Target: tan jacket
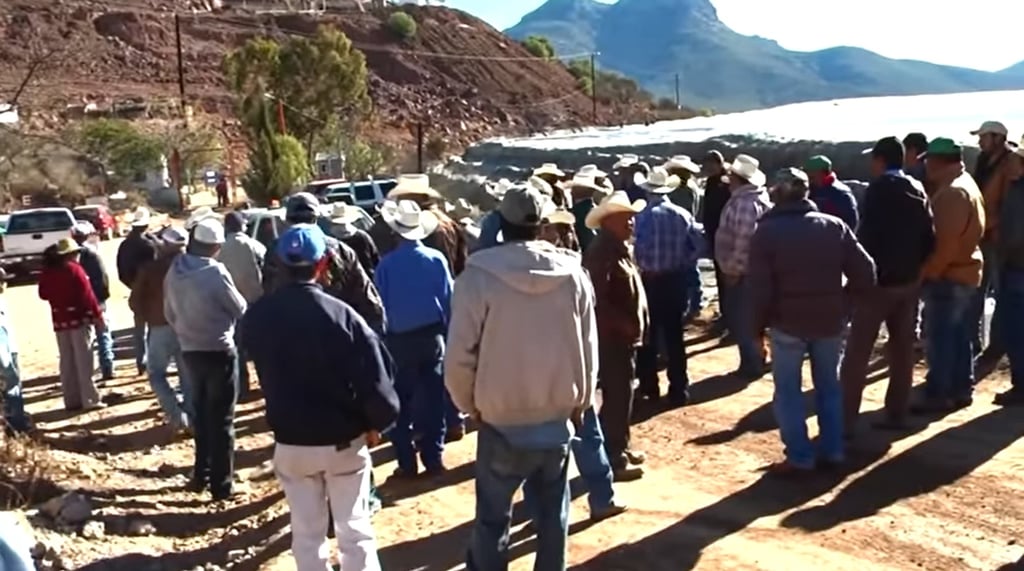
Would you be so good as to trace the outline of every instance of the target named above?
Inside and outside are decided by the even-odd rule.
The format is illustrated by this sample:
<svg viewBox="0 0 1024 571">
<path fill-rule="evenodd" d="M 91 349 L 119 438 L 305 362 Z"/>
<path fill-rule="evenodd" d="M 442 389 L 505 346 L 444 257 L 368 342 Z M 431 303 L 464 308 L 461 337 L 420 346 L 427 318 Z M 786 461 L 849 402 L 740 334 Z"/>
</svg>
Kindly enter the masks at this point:
<svg viewBox="0 0 1024 571">
<path fill-rule="evenodd" d="M 922 269 L 922 277 L 927 280 L 942 279 L 976 287 L 980 285 L 983 265 L 983 258 L 979 247 L 986 224 L 986 210 L 981 193 L 973 179 L 961 164 L 952 168 L 948 175 L 936 183 L 936 190 L 930 198 L 933 212 L 936 236 L 935 248 Z"/>
<path fill-rule="evenodd" d="M 994 238 L 994 233 L 997 229 L 1002 201 L 1012 182 L 1017 178 L 1016 163 L 1013 156 L 1003 156 L 991 175 L 980 189 L 984 202 L 986 218 L 985 234 L 986 239 Z"/>
</svg>

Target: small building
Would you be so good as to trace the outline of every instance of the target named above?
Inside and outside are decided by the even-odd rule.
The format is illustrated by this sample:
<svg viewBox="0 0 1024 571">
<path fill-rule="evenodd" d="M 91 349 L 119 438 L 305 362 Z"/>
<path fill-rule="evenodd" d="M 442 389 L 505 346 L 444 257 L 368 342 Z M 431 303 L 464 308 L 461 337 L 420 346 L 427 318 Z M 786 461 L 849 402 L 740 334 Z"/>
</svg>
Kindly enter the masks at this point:
<svg viewBox="0 0 1024 571">
<path fill-rule="evenodd" d="M 336 178 L 340 179 L 345 177 L 345 159 L 343 155 L 332 153 L 317 153 L 314 157 L 314 179 L 331 179 Z"/>
</svg>

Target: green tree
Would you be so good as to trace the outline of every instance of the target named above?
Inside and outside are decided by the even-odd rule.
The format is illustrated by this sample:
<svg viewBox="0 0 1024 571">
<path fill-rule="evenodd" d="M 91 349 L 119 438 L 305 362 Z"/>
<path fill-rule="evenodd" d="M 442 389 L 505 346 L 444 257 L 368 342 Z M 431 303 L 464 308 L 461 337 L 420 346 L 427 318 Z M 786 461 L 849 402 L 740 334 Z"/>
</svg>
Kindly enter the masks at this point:
<svg viewBox="0 0 1024 571">
<path fill-rule="evenodd" d="M 217 129 L 201 119 L 193 119 L 188 127 L 177 123 L 158 134 L 158 138 L 166 149 L 178 149 L 182 167 L 183 184 L 192 184 L 208 167 L 217 166 L 222 160 L 226 143 L 223 134 Z"/>
<path fill-rule="evenodd" d="M 299 140 L 289 135 L 273 134 L 264 134 L 250 150 L 250 168 L 243 178 L 243 186 L 248 196 L 260 203 L 266 204 L 273 200 L 280 200 L 291 192 L 294 187 L 309 180 L 309 169 L 306 150 Z"/>
<path fill-rule="evenodd" d="M 409 14 L 399 11 L 392 14 L 388 19 L 387 25 L 389 30 L 396 35 L 399 39 L 406 40 L 412 39 L 417 35 L 418 27 L 416 21 Z"/>
<path fill-rule="evenodd" d="M 553 46 L 545 36 L 531 35 L 526 38 L 522 43 L 526 50 L 536 57 L 549 60 L 555 58 L 555 50 Z"/>
<path fill-rule="evenodd" d="M 351 180 L 364 180 L 369 177 L 379 175 L 389 167 L 394 161 L 394 151 L 389 147 L 382 145 L 374 145 L 355 139 L 349 139 L 343 147 L 343 151 L 345 158 L 345 176 Z"/>
<path fill-rule="evenodd" d="M 100 119 L 82 122 L 70 135 L 76 148 L 99 161 L 121 181 L 128 180 L 138 174 L 154 170 L 162 166 L 166 148 L 159 139 L 144 133 L 129 121 L 117 119 Z"/>
<path fill-rule="evenodd" d="M 314 141 L 323 133 L 337 128 L 343 115 L 350 126 L 354 126 L 370 112 L 371 104 L 367 88 L 368 74 L 364 55 L 353 47 L 347 36 L 333 28 L 321 26 L 313 38 L 294 37 L 281 44 L 265 39 L 253 39 L 227 56 L 224 65 L 228 85 L 235 94 L 240 115 L 251 139 L 258 139 L 266 125 L 263 116 L 263 110 L 268 101 L 282 104 L 288 133 L 307 143 Z"/>
</svg>

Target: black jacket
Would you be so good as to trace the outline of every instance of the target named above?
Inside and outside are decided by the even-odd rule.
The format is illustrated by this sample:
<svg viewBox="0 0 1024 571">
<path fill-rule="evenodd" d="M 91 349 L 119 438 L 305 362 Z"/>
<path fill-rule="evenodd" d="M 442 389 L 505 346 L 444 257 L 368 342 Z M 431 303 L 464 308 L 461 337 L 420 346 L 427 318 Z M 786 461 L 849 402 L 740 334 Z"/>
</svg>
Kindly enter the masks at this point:
<svg viewBox="0 0 1024 571">
<path fill-rule="evenodd" d="M 345 445 L 369 430 L 385 431 L 395 422 L 399 409 L 399 402 L 393 384 L 393 363 L 381 340 L 351 307 L 326 293 L 318 285 L 292 283 L 264 296 L 250 307 L 241 323 L 242 344 L 253 358 L 265 397 L 268 422 L 278 443 L 301 446 Z"/>
<path fill-rule="evenodd" d="M 380 260 L 380 256 L 376 245 L 368 233 L 360 229 L 356 229 L 352 235 L 340 238 L 340 241 L 350 247 L 356 255 L 361 265 L 372 282 L 376 267 Z"/>
<path fill-rule="evenodd" d="M 724 176 L 719 177 L 709 177 L 706 182 L 705 193 L 701 203 L 699 220 L 704 224 L 706 236 L 714 237 L 720 225 L 720 220 L 726 204 L 731 196 L 728 184 Z M 708 241 L 713 249 L 714 239 Z"/>
<path fill-rule="evenodd" d="M 156 255 L 156 240 L 145 232 L 140 232 L 132 230 L 119 247 L 117 254 L 117 268 L 119 280 L 130 289 L 132 286 L 139 271 L 143 265 L 155 259 Z"/>
<path fill-rule="evenodd" d="M 923 265 L 933 251 L 935 244 L 935 231 L 932 211 L 921 182 L 904 174 L 887 173 L 872 182 L 866 191 L 864 210 L 859 229 L 858 236 L 863 246 L 876 263 L 878 283 L 881 287 L 908 285 L 919 279 Z"/>
<path fill-rule="evenodd" d="M 94 294 L 100 304 L 105 303 L 110 297 L 108 276 L 103 262 L 100 256 L 93 250 L 87 247 L 83 247 L 80 253 L 80 257 L 79 262 L 89 279 Z"/>
</svg>

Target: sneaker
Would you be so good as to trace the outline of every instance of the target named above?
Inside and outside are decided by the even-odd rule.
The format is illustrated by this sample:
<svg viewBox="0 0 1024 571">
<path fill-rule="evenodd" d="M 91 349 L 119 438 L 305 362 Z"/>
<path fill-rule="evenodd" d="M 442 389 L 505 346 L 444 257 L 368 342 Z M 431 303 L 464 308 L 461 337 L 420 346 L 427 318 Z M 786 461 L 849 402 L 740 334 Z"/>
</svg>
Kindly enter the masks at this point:
<svg viewBox="0 0 1024 571">
<path fill-rule="evenodd" d="M 1020 406 L 1024 405 L 1024 389 L 1011 389 L 1007 391 L 996 395 L 994 399 L 994 404 L 998 406 L 1008 407 L 1009 406 Z"/>
<path fill-rule="evenodd" d="M 627 511 L 628 507 L 613 500 L 608 506 L 591 512 L 590 517 L 591 522 L 596 523 L 619 515 Z"/>
<path fill-rule="evenodd" d="M 688 390 L 681 390 L 677 391 L 670 391 L 668 397 L 669 401 L 672 406 L 680 407 L 687 406 L 690 402 L 690 394 Z"/>
<path fill-rule="evenodd" d="M 781 478 L 797 478 L 806 476 L 814 472 L 812 468 L 799 466 L 792 463 L 786 460 L 767 465 L 763 470 L 768 475 Z"/>
<path fill-rule="evenodd" d="M 84 410 L 87 412 L 95 411 L 99 410 L 104 409 L 108 406 L 102 399 L 92 404 L 84 406 Z"/>
<path fill-rule="evenodd" d="M 193 475 L 186 484 L 184 489 L 188 492 L 197 494 L 205 492 L 209 486 L 209 481 L 205 478 L 198 478 Z"/>
<path fill-rule="evenodd" d="M 638 480 L 642 478 L 644 474 L 644 469 L 639 466 L 627 466 L 613 469 L 613 482 L 629 482 Z"/>
<path fill-rule="evenodd" d="M 400 468 L 396 468 L 388 480 L 391 481 L 393 480 L 397 482 L 408 481 L 416 479 L 419 473 Z"/>
<path fill-rule="evenodd" d="M 458 425 L 451 428 L 446 431 L 445 439 L 445 443 L 450 443 L 459 441 L 463 439 L 466 434 L 466 430 L 464 425 Z"/>
<path fill-rule="evenodd" d="M 918 403 L 911 406 L 910 410 L 911 414 L 918 415 L 931 415 L 951 412 L 953 409 L 953 403 L 950 399 L 938 398 L 933 397 L 924 399 Z"/>
</svg>

